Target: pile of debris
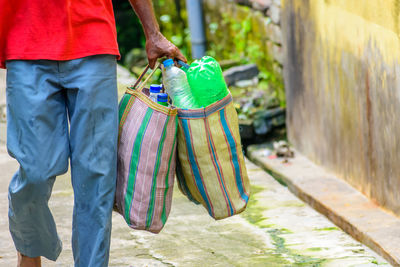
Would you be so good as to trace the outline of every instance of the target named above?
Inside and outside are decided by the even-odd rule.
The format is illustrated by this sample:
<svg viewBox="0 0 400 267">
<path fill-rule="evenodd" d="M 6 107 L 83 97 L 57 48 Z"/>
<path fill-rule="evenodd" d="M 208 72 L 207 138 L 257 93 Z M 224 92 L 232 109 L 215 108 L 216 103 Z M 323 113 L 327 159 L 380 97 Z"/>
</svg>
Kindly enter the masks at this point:
<svg viewBox="0 0 400 267">
<path fill-rule="evenodd" d="M 259 137 L 263 138 L 275 128 L 283 127 L 285 124 L 285 109 L 279 106 L 279 102 L 275 96 L 269 91 L 259 87 L 259 70 L 255 64 L 244 65 L 232 67 L 224 71 L 225 80 L 233 95 L 239 119 L 241 137 L 245 144 L 249 140 L 253 140 L 253 141 Z"/>
</svg>

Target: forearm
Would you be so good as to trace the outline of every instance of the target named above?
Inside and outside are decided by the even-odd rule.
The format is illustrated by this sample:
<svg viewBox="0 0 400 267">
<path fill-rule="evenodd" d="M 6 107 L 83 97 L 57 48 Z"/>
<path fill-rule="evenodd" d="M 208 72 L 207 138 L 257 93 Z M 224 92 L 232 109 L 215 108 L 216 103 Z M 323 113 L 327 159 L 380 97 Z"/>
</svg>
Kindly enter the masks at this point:
<svg viewBox="0 0 400 267">
<path fill-rule="evenodd" d="M 155 16 L 151 0 L 129 0 L 129 1 L 140 20 L 146 37 L 146 50 L 150 67 L 153 68 L 158 58 L 166 57 L 179 59 L 186 62 L 186 58 L 182 54 L 177 47 L 170 42 L 161 34 L 159 26 Z"/>
<path fill-rule="evenodd" d="M 139 18 L 142 24 L 144 32 L 146 36 L 146 40 L 152 36 L 159 34 L 160 30 L 159 26 L 154 13 L 153 6 L 151 0 L 129 0 L 129 1 L 135 12 Z"/>
</svg>

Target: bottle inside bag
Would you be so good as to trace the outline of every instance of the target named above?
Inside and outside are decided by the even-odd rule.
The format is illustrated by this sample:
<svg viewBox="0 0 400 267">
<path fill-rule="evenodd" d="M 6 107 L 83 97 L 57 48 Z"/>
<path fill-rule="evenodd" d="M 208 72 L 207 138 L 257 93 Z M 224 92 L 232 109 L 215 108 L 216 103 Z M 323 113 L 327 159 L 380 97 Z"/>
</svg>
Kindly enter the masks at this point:
<svg viewBox="0 0 400 267">
<path fill-rule="evenodd" d="M 191 64 L 189 69 L 186 71 L 187 77 L 188 82 L 192 90 L 193 95 L 196 100 L 198 104 L 205 107 L 216 102 L 220 100 L 229 94 L 229 92 L 223 76 L 221 68 L 218 62 L 213 58 L 209 56 L 204 56 L 201 60 L 197 60 Z"/>
<path fill-rule="evenodd" d="M 161 92 L 162 86 L 157 84 L 152 84 L 150 87 L 150 92 L 149 97 L 153 102 L 157 102 L 157 95 Z"/>
<path fill-rule="evenodd" d="M 163 93 L 159 93 L 157 96 L 157 103 L 164 106 L 168 107 L 168 94 Z"/>
<path fill-rule="evenodd" d="M 163 74 L 163 83 L 166 91 L 172 100 L 173 105 L 180 108 L 186 108 L 188 109 L 201 107 L 196 101 L 191 91 L 191 89 L 187 80 L 186 73 L 182 70 L 175 66 L 174 67 L 174 62 L 172 59 L 168 59 L 163 62 L 164 67 Z"/>
</svg>

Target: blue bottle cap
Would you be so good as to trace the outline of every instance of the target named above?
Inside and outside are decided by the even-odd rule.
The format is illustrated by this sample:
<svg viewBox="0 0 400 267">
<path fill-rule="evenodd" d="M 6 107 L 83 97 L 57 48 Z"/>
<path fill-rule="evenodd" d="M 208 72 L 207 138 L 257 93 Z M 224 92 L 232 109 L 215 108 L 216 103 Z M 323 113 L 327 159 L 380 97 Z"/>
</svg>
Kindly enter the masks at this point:
<svg viewBox="0 0 400 267">
<path fill-rule="evenodd" d="M 168 94 L 164 93 L 161 93 L 157 95 L 157 101 L 162 102 L 167 102 L 168 100 Z"/>
<path fill-rule="evenodd" d="M 157 84 L 152 84 L 150 87 L 150 93 L 159 93 L 161 90 L 162 86 Z"/>
<path fill-rule="evenodd" d="M 184 62 L 180 60 L 178 60 L 178 64 L 179 64 L 183 67 L 187 69 L 191 68 L 190 67 L 189 65 Z"/>
<path fill-rule="evenodd" d="M 168 59 L 164 61 L 163 62 L 164 67 L 168 67 L 174 65 L 174 63 L 173 59 Z"/>
</svg>

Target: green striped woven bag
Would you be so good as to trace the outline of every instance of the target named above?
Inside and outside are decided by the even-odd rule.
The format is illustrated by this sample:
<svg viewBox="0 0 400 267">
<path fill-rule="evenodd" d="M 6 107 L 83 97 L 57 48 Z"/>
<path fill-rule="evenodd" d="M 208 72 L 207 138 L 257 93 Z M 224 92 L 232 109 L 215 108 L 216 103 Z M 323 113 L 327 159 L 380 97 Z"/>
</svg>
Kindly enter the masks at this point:
<svg viewBox="0 0 400 267">
<path fill-rule="evenodd" d="M 118 169 L 115 208 L 124 218 L 128 225 L 132 228 L 140 230 L 145 230 L 155 233 L 160 232 L 167 220 L 171 207 L 176 161 L 177 127 L 177 109 L 165 107 L 154 102 L 142 92 L 144 85 L 159 66 L 158 64 L 145 81 L 138 85 L 148 69 L 148 65 L 132 89 L 128 88 L 120 103 L 119 114 Z"/>
<path fill-rule="evenodd" d="M 224 98 L 204 108 L 184 110 L 178 109 L 178 156 L 177 175 L 179 188 L 191 201 L 202 204 L 214 219 L 221 219 L 229 217 L 244 211 L 249 200 L 250 194 L 250 185 L 241 144 L 238 119 L 231 94 Z"/>
</svg>

